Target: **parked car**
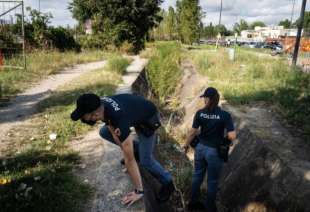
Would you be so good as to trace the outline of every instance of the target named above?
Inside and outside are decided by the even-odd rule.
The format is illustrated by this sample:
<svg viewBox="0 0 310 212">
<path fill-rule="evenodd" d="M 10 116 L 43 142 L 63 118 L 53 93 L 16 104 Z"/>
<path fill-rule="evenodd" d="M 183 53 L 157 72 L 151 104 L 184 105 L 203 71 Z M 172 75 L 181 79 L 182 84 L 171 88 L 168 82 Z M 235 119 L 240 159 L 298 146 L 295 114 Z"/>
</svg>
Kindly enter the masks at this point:
<svg viewBox="0 0 310 212">
<path fill-rule="evenodd" d="M 264 44 L 264 46 L 263 44 L 261 48 L 274 50 L 275 48 L 275 46 L 271 44 Z"/>
<path fill-rule="evenodd" d="M 262 42 L 257 42 L 255 46 L 255 48 L 263 48 L 261 47 L 265 44 Z"/>
<path fill-rule="evenodd" d="M 255 48 L 256 44 L 255 42 L 250 42 L 247 46 L 250 48 Z"/>
</svg>

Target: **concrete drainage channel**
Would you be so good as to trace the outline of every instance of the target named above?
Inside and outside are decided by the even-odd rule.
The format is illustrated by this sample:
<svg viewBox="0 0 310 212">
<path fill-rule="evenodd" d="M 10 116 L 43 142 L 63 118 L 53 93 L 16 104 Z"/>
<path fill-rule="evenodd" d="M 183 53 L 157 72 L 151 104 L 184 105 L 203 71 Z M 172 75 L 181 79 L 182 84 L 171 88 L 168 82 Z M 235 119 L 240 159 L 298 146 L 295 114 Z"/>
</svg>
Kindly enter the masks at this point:
<svg viewBox="0 0 310 212">
<path fill-rule="evenodd" d="M 237 121 L 238 133 L 238 140 L 230 154 L 230 162 L 226 165 L 222 176 L 219 197 L 222 206 L 224 206 L 223 211 L 269 211 L 292 212 L 310 211 L 310 161 L 302 154 L 309 154 L 305 148 L 304 153 L 293 146 L 304 145 L 304 140 L 290 140 L 292 135 L 284 128 L 277 126 L 278 122 L 273 119 L 267 120 L 261 124 L 260 129 L 251 126 L 253 122 L 258 121 L 258 117 L 263 116 L 268 112 L 263 109 L 252 108 L 244 113 L 253 114 L 253 119 L 245 117 L 243 112 L 226 104 L 225 108 L 232 113 Z M 269 127 L 271 134 L 267 131 Z"/>
<path fill-rule="evenodd" d="M 260 212 L 267 211 L 279 211 L 283 212 L 300 211 L 310 211 L 310 165 L 308 152 L 303 140 L 297 140 L 269 113 L 270 119 L 268 119 L 267 109 L 260 109 L 253 107 L 245 111 L 236 108 L 224 103 L 222 106 L 232 114 L 236 122 L 238 134 L 238 139 L 230 153 L 230 162 L 225 165 L 220 183 L 220 189 L 218 199 L 219 211 L 227 212 L 236 211 L 256 211 Z M 139 77 L 133 84 L 133 91 L 148 97 L 151 93 L 143 70 Z M 189 111 L 197 111 L 199 106 L 195 97 L 191 102 L 186 103 Z M 179 208 L 162 208 L 153 211 L 183 211 Z M 172 127 L 177 128 L 183 127 L 184 123 L 186 123 L 193 118 L 185 118 L 184 122 Z M 258 117 L 266 117 L 266 120 L 258 120 Z M 294 145 L 300 147 L 295 149 Z M 252 115 L 243 115 L 248 113 Z"/>
<path fill-rule="evenodd" d="M 301 163 L 295 158 L 288 146 L 281 146 L 265 137 L 261 137 L 254 132 L 250 125 L 241 113 L 235 108 L 228 105 L 223 105 L 223 107 L 232 113 L 237 123 L 239 137 L 237 143 L 232 150 L 230 154 L 230 161 L 224 168 L 222 178 L 220 183 L 219 200 L 218 204 L 220 212 L 243 211 L 285 211 L 310 211 L 310 165 L 308 160 Z M 98 129 L 92 132 L 82 140 L 73 142 L 75 148 L 81 146 L 81 154 L 86 164 L 86 168 L 79 174 L 97 189 L 94 200 L 86 210 L 95 212 L 106 211 L 141 211 L 154 212 L 185 211 L 184 207 L 180 207 L 176 206 L 172 203 L 160 204 L 155 200 L 155 195 L 159 188 L 159 183 L 146 171 L 142 169 L 141 170 L 145 191 L 144 204 L 137 204 L 130 208 L 126 208 L 120 204 L 120 199 L 122 195 L 130 190 L 130 183 L 127 174 L 121 172 L 121 165 L 119 164 L 120 154 L 120 150 L 114 145 L 104 142 L 98 137 Z M 123 77 L 124 84 L 119 87 L 118 93 L 132 93 L 149 97 L 151 93 L 144 68 L 147 62 L 136 58 L 136 65 L 129 67 L 128 74 Z M 189 111 L 194 111 L 198 109 L 197 98 L 188 104 L 192 106 Z M 184 201 L 179 198 L 173 200 L 178 205 L 184 205 Z M 88 147 L 82 148 L 83 144 Z"/>
</svg>

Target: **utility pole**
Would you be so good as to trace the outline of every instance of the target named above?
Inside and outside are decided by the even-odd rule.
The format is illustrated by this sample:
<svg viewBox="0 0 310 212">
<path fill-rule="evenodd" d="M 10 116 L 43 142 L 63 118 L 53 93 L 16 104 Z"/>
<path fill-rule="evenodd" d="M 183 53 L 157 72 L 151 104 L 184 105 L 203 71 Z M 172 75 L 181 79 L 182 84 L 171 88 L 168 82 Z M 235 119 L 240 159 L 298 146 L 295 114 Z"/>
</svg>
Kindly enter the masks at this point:
<svg viewBox="0 0 310 212">
<path fill-rule="evenodd" d="M 295 66 L 296 66 L 298 55 L 299 48 L 300 44 L 301 36 L 304 22 L 304 18 L 306 5 L 307 0 L 303 0 L 301 10 L 298 26 L 298 30 L 296 40 L 294 52 L 292 61 L 292 65 Z"/>
<path fill-rule="evenodd" d="M 296 0 L 293 0 L 293 5 L 291 15 L 290 24 L 290 28 L 292 28 L 293 19 L 294 15 L 295 5 Z"/>
<path fill-rule="evenodd" d="M 221 1 L 220 12 L 219 23 L 219 27 L 221 24 L 222 10 L 223 4 L 222 5 L 222 0 Z"/>
<path fill-rule="evenodd" d="M 221 21 L 222 12 L 222 8 L 223 4 L 222 6 L 222 0 L 221 1 L 220 9 L 220 13 L 219 22 L 218 29 L 220 29 Z M 220 39 L 221 35 L 220 32 L 218 32 L 216 44 L 216 48 L 215 49 L 219 48 L 218 47 L 218 43 Z"/>
<path fill-rule="evenodd" d="M 39 6 L 39 12 L 41 12 L 41 5 L 40 0 L 38 0 Z"/>
</svg>

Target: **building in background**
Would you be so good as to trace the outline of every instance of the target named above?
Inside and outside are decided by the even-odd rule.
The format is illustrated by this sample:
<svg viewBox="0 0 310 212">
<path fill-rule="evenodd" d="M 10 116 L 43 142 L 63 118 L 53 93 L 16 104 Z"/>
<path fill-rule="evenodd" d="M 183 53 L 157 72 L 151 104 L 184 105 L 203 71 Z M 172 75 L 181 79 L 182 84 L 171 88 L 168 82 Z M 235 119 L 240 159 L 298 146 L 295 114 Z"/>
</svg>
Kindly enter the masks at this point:
<svg viewBox="0 0 310 212">
<path fill-rule="evenodd" d="M 88 34 L 92 34 L 93 33 L 92 26 L 92 20 L 91 19 L 87 19 L 84 24 L 85 33 Z"/>
<path fill-rule="evenodd" d="M 257 26 L 254 30 L 243 30 L 241 33 L 241 38 L 244 39 L 249 39 L 253 41 L 262 42 L 266 40 L 267 39 L 278 39 L 284 37 L 296 37 L 297 35 L 297 29 L 284 29 L 284 27 L 283 26 L 265 27 L 261 27 Z"/>
</svg>

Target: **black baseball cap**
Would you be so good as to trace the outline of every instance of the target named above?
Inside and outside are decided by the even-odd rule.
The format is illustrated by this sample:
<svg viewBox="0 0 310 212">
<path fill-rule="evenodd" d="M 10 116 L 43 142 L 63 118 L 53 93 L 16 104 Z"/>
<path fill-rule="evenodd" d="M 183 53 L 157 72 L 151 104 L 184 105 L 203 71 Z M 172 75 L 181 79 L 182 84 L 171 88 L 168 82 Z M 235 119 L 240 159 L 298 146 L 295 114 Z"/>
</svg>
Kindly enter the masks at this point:
<svg viewBox="0 0 310 212">
<path fill-rule="evenodd" d="M 80 96 L 77 100 L 76 104 L 76 108 L 71 114 L 71 119 L 74 121 L 76 121 L 82 118 L 85 114 L 90 113 L 94 111 L 99 108 L 101 104 L 100 97 L 95 94 L 91 93 L 87 93 Z"/>
<path fill-rule="evenodd" d="M 204 95 L 199 96 L 202 98 L 203 97 L 207 97 L 211 98 L 218 94 L 218 93 L 217 89 L 216 89 L 212 87 L 208 87 L 203 94 Z"/>
</svg>

